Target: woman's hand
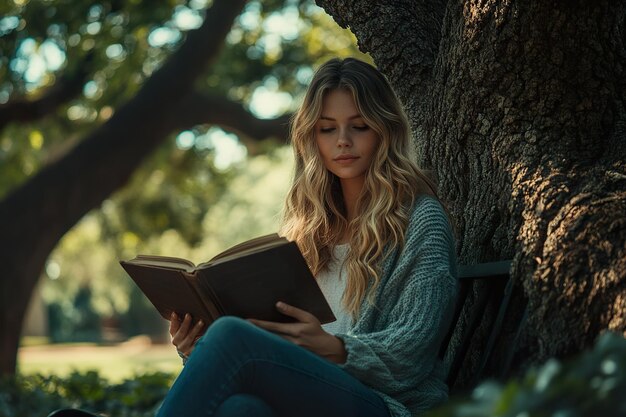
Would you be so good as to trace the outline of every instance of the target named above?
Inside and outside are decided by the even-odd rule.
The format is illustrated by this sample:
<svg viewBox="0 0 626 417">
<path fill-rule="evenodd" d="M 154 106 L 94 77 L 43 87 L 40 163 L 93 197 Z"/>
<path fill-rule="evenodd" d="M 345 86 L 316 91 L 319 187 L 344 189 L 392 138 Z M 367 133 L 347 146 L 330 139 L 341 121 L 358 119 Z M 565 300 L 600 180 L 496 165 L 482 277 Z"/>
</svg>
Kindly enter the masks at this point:
<svg viewBox="0 0 626 417">
<path fill-rule="evenodd" d="M 192 326 L 192 317 L 188 314 L 186 314 L 182 322 L 174 311 L 171 316 L 169 331 L 172 338 L 172 343 L 178 351 L 188 357 L 193 350 L 197 341 L 203 333 L 204 327 L 202 320 L 199 320 L 196 324 Z"/>
<path fill-rule="evenodd" d="M 277 334 L 285 339 L 335 363 L 344 363 L 347 355 L 342 340 L 324 331 L 316 317 L 308 312 L 282 302 L 277 302 L 277 309 L 283 314 L 295 318 L 299 322 L 291 323 L 283 323 L 266 321 L 254 319 L 247 319 L 252 323 L 264 329 Z"/>
</svg>

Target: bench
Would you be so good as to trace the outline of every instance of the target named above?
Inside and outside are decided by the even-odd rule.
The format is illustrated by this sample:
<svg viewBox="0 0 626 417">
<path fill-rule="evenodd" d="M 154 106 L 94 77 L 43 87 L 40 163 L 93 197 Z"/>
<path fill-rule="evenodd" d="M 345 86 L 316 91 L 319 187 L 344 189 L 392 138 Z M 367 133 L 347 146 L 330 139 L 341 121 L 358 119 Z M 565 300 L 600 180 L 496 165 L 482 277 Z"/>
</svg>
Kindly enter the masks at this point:
<svg viewBox="0 0 626 417">
<path fill-rule="evenodd" d="M 492 354 L 497 343 L 502 335 L 503 324 L 510 310 L 514 284 L 510 277 L 511 260 L 506 260 L 459 267 L 460 290 L 451 325 L 439 351 L 439 356 L 444 362 L 447 374 L 446 381 L 452 393 L 470 389 L 487 377 L 504 378 L 510 369 L 515 346 L 527 314 L 524 304 L 522 318 L 516 325 L 512 338 L 513 342 L 504 356 L 500 355 L 495 364 Z M 468 355 L 477 343 L 479 347 L 477 355 Z"/>
</svg>

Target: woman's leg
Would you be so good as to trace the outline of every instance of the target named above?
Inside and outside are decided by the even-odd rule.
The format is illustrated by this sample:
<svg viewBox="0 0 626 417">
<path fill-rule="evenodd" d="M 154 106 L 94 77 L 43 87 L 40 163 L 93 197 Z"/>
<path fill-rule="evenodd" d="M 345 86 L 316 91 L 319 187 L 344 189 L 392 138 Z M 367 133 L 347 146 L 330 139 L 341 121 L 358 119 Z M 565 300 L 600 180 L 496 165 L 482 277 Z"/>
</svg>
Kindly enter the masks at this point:
<svg viewBox="0 0 626 417">
<path fill-rule="evenodd" d="M 227 398 L 218 408 L 215 413 L 215 417 L 238 417 L 242 416 L 257 417 L 277 417 L 273 410 L 262 400 L 255 396 L 248 394 L 236 394 Z"/>
<path fill-rule="evenodd" d="M 388 417 L 388 411 L 382 399 L 370 389 L 334 364 L 276 335 L 259 328 L 244 320 L 232 317 L 223 317 L 211 325 L 204 336 L 200 339 L 183 370 L 168 394 L 157 416 L 212 416 L 221 404 L 234 394 L 249 394 L 259 398 L 281 417 L 299 416 Z"/>
</svg>

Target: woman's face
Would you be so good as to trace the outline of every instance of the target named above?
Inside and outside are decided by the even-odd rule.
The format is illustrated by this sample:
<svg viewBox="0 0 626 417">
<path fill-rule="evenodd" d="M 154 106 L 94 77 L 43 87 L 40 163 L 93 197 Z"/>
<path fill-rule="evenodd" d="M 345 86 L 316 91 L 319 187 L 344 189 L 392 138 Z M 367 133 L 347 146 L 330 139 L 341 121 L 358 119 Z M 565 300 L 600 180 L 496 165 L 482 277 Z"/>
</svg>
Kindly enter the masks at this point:
<svg viewBox="0 0 626 417">
<path fill-rule="evenodd" d="M 378 134 L 369 126 L 365 122 L 356 108 L 352 95 L 349 91 L 341 89 L 327 91 L 323 99 L 321 115 L 315 126 L 315 137 L 318 148 L 326 168 L 341 179 L 343 185 L 347 181 L 363 182 L 367 171 L 372 163 L 379 141 Z"/>
</svg>

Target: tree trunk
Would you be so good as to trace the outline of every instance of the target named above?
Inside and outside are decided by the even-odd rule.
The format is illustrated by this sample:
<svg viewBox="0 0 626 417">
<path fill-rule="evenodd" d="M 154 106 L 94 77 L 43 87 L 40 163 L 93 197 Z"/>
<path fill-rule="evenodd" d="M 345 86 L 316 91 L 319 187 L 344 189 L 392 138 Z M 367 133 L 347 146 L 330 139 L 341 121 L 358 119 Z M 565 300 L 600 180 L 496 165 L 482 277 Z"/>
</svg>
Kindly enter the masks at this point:
<svg viewBox="0 0 626 417">
<path fill-rule="evenodd" d="M 408 110 L 412 122 L 422 166 L 436 172 L 440 192 L 457 224 L 459 261 L 464 264 L 514 258 L 512 272 L 517 288 L 501 340 L 496 344 L 495 358 L 504 357 L 515 346 L 516 330 L 527 302 L 528 313 L 516 351 L 516 367 L 524 367 L 552 356 L 563 357 L 587 347 L 606 329 L 626 333 L 626 36 L 626 1 L 504 1 L 486 0 L 450 1 L 445 8 L 436 2 L 370 1 L 318 1 L 343 27 L 350 25 L 363 50 L 369 52 L 391 81 Z M 479 351 L 485 343 L 477 336 L 471 351 Z M 471 375 L 471 359 L 464 375 Z"/>
<path fill-rule="evenodd" d="M 0 374 L 15 373 L 16 357 L 22 323 L 30 297 L 48 256 L 61 237 L 87 212 L 96 207 L 115 190 L 125 184 L 136 167 L 177 126 L 176 111 L 177 105 L 185 103 L 185 95 L 192 90 L 194 81 L 217 56 L 233 20 L 243 8 L 244 0 L 223 0 L 214 2 L 202 26 L 197 30 L 190 32 L 186 41 L 167 63 L 150 78 L 135 97 L 116 112 L 110 120 L 91 134 L 63 158 L 44 168 L 31 179 L 4 198 L 0 204 L 0 263 L 3 267 L 0 279 Z"/>
</svg>

